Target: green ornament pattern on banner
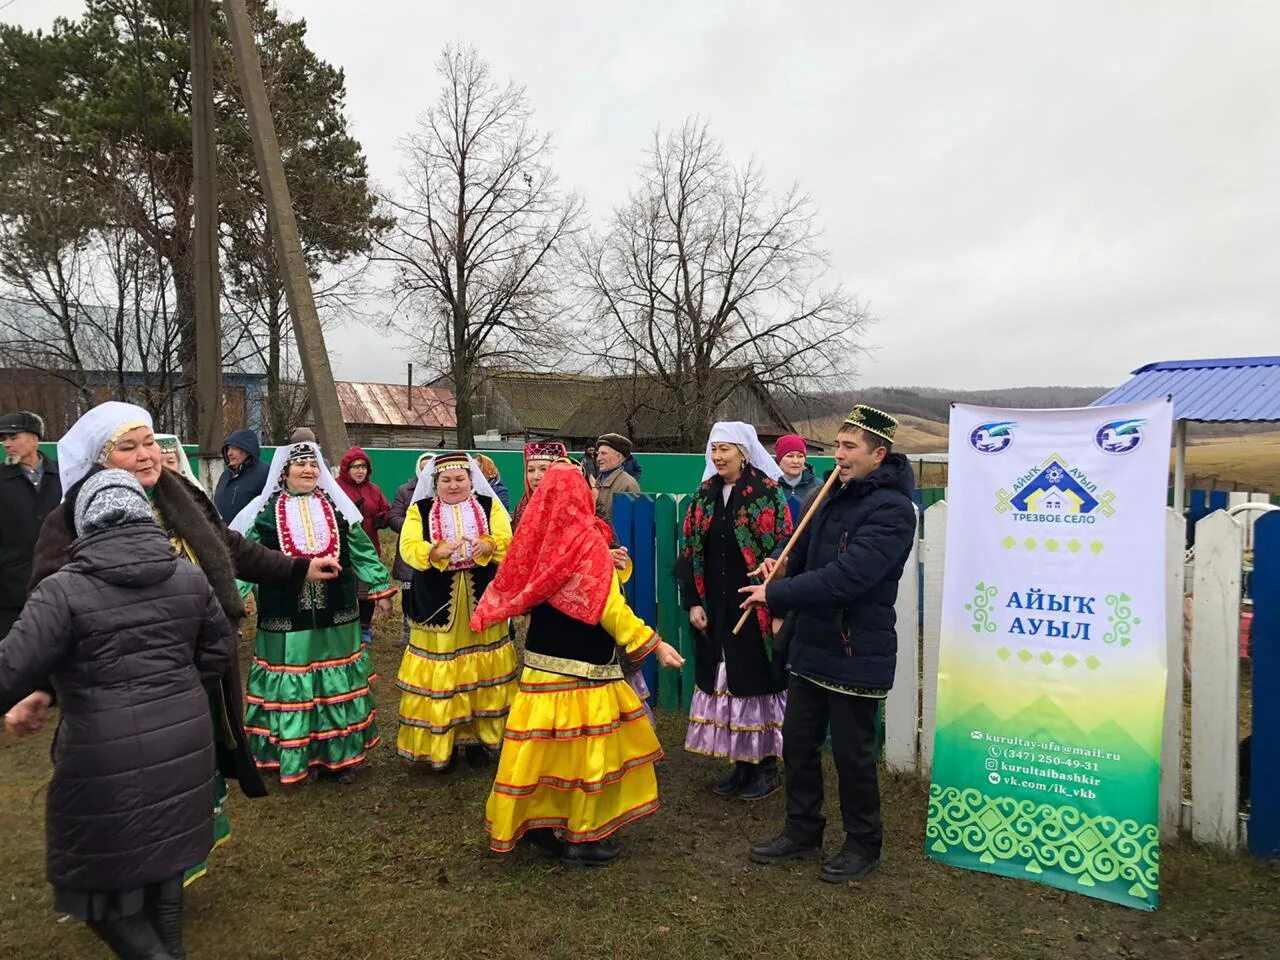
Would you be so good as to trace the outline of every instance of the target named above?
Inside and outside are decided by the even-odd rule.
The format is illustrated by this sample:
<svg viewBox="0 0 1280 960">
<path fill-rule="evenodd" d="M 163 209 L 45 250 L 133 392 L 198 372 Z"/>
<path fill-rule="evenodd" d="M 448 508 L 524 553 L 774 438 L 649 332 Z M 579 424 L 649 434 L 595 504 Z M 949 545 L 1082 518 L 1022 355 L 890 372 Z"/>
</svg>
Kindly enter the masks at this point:
<svg viewBox="0 0 1280 960">
<path fill-rule="evenodd" d="M 965 609 L 971 613 L 973 622 L 972 627 L 973 631 L 980 634 L 984 631 L 989 632 L 994 632 L 999 628 L 992 618 L 991 607 L 991 601 L 998 593 L 998 587 L 979 582 L 975 587 L 975 595 L 971 603 L 965 605 Z"/>
<path fill-rule="evenodd" d="M 1131 640 L 1131 635 L 1133 627 L 1142 623 L 1141 619 L 1133 616 L 1133 611 L 1130 605 L 1131 597 L 1126 593 L 1110 594 L 1105 597 L 1106 604 L 1111 608 L 1112 612 L 1107 619 L 1112 624 L 1112 628 L 1102 636 L 1105 643 L 1112 644 L 1118 641 L 1122 647 L 1127 647 Z"/>
<path fill-rule="evenodd" d="M 1005 797 L 991 797 L 974 788 L 961 789 L 933 784 L 930 789 L 926 842 L 930 853 L 966 852 L 977 857 L 980 863 L 989 867 L 999 861 L 1020 866 L 1026 874 L 1038 876 L 1051 869 L 1073 876 L 1079 886 L 1118 885 L 1136 899 L 1155 905 L 1159 871 L 1159 827 L 1106 816 L 1091 816 L 1078 808 Z"/>
</svg>

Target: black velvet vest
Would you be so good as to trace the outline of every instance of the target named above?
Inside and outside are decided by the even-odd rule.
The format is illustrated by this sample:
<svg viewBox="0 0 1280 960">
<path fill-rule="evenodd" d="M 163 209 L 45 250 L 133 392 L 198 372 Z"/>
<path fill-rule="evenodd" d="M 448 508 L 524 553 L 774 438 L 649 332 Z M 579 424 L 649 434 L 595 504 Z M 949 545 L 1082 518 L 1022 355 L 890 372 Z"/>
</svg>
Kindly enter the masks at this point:
<svg viewBox="0 0 1280 960">
<path fill-rule="evenodd" d="M 616 646 L 613 638 L 600 624 L 590 625 L 567 615 L 548 603 L 537 605 L 531 612 L 525 645 L 527 650 L 543 655 L 599 665 L 609 664 L 614 661 Z"/>
<path fill-rule="evenodd" d="M 499 564 L 489 563 L 461 571 L 442 571 L 430 566 L 426 571 L 414 570 L 411 590 L 408 596 L 409 604 L 408 615 L 411 620 L 426 627 L 441 631 L 449 629 L 453 620 L 455 583 L 458 577 L 470 577 L 472 608 L 455 612 L 468 620 L 474 612 L 474 607 L 496 575 Z M 428 497 L 414 503 L 421 517 L 424 540 L 430 536 L 429 517 L 434 498 Z M 493 498 L 477 495 L 476 499 L 480 504 L 487 519 L 492 517 Z"/>
<path fill-rule="evenodd" d="M 270 631 L 281 632 L 325 628 L 359 620 L 358 585 L 350 559 L 349 542 L 349 525 L 345 517 L 330 503 L 334 513 L 340 544 L 338 558 L 342 571 L 336 579 L 325 581 L 305 582 L 300 589 L 293 589 L 287 584 L 263 583 L 259 585 L 258 606 L 258 627 Z M 260 543 L 269 549 L 280 550 L 280 537 L 276 519 L 276 507 L 279 497 L 288 495 L 280 492 L 270 500 L 255 522 L 255 532 Z"/>
</svg>

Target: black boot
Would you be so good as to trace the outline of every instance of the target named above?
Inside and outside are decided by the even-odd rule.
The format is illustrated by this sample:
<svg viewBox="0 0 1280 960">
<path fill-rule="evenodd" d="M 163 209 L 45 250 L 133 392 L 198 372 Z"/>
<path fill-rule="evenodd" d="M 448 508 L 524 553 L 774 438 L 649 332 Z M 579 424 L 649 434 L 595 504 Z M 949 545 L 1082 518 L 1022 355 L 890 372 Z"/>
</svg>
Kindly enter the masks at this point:
<svg viewBox="0 0 1280 960">
<path fill-rule="evenodd" d="M 465 747 L 464 752 L 464 757 L 467 765 L 475 769 L 487 767 L 490 759 L 488 751 L 481 745 L 472 744 Z"/>
<path fill-rule="evenodd" d="M 163 946 L 175 960 L 187 960 L 183 945 L 183 922 L 184 898 L 181 877 L 172 882 L 163 885 L 147 907 L 151 922 L 159 937 Z"/>
<path fill-rule="evenodd" d="M 749 855 L 753 862 L 763 864 L 771 864 L 800 859 L 814 859 L 820 857 L 822 853 L 821 843 L 801 843 L 793 839 L 784 832 L 772 840 L 751 845 Z"/>
<path fill-rule="evenodd" d="M 770 756 L 759 764 L 752 767 L 753 776 L 750 782 L 743 788 L 739 794 L 740 799 L 750 802 L 761 800 L 778 791 L 782 787 L 781 778 L 778 771 L 776 758 Z"/>
<path fill-rule="evenodd" d="M 527 831 L 521 839 L 520 843 L 534 848 L 546 855 L 560 858 L 565 852 L 566 843 L 557 838 L 552 828 L 535 828 Z"/>
<path fill-rule="evenodd" d="M 145 914 L 139 913 L 126 917 L 88 923 L 89 928 L 106 943 L 120 960 L 176 960 L 164 946 Z"/>
<path fill-rule="evenodd" d="M 712 785 L 711 790 L 716 796 L 727 797 L 738 795 L 750 781 L 753 773 L 753 765 L 744 761 L 736 761 L 731 772 L 728 777 Z"/>
<path fill-rule="evenodd" d="M 621 847 L 617 844 L 607 840 L 579 843 L 567 843 L 562 858 L 562 863 L 567 866 L 574 867 L 586 867 L 605 866 L 613 862 L 621 854 Z"/>
</svg>

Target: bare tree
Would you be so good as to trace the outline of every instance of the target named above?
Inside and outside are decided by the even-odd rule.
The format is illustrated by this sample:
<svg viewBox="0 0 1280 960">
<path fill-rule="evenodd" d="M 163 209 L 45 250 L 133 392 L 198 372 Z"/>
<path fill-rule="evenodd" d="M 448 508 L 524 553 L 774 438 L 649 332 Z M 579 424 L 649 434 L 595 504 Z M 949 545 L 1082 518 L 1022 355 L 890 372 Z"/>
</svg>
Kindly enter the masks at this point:
<svg viewBox="0 0 1280 960">
<path fill-rule="evenodd" d="M 683 449 L 698 447 L 725 399 L 752 383 L 789 393 L 816 388 L 850 372 L 859 335 L 870 318 L 839 282 L 828 281 L 829 260 L 820 242 L 813 202 L 795 184 L 780 194 L 769 190 L 763 170 L 754 162 L 735 167 L 705 124 L 691 120 L 666 137 L 656 132 L 639 187 L 613 215 L 604 235 L 587 244 L 582 254 L 586 292 L 603 338 L 601 355 L 610 368 L 635 376 L 637 367 L 668 395 Z"/>
<path fill-rule="evenodd" d="M 391 322 L 419 343 L 423 361 L 449 376 L 455 388 L 459 445 L 473 445 L 473 403 L 486 368 L 543 366 L 553 359 L 563 346 L 564 326 L 559 320 L 557 273 L 564 264 L 560 248 L 578 231 L 583 207 L 577 196 L 561 194 L 549 163 L 550 141 L 531 127 L 532 112 L 522 86 L 497 83 L 475 49 L 446 48 L 437 67 L 444 82 L 439 98 L 406 142 L 405 196 L 386 201 L 397 222 L 390 235 L 377 241 L 377 259 L 393 264 L 396 310 Z"/>
</svg>

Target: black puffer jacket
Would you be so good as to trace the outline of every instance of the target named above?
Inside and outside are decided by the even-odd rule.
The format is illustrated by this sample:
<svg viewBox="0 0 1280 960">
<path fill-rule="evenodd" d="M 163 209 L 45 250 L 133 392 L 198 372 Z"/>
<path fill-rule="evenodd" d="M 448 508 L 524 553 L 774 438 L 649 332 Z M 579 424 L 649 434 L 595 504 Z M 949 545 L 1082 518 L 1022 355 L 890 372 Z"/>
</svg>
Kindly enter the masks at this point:
<svg viewBox="0 0 1280 960">
<path fill-rule="evenodd" d="M 32 486 L 20 465 L 0 464 L 0 548 L 0 608 L 8 608 L 15 612 L 25 601 L 28 581 L 31 576 L 33 553 L 42 522 L 47 514 L 57 507 L 62 498 L 62 491 L 56 462 L 43 457 L 44 474 L 39 488 Z M 5 626 L 0 624 L 0 639 L 4 636 Z"/>
<path fill-rule="evenodd" d="M 47 877 L 59 888 L 89 892 L 126 890 L 169 878 L 204 860 L 212 847 L 214 745 L 205 682 L 211 683 L 229 667 L 234 656 L 234 633 L 207 579 L 198 568 L 173 556 L 167 537 L 151 522 L 118 526 L 74 541 L 67 566 L 43 581 L 29 596 L 21 618 L 0 646 L 0 713 L 6 710 L 50 676 L 62 710 L 53 750 L 54 771 L 47 798 Z"/>
<path fill-rule="evenodd" d="M 917 530 L 912 498 L 914 478 L 910 464 L 902 454 L 891 454 L 877 472 L 833 490 L 789 555 L 787 576 L 770 584 L 765 595 L 771 613 L 778 616 L 794 612 L 794 630 L 789 644 L 788 667 L 794 673 L 855 688 L 891 689 L 896 665 L 895 605 L 898 583 Z"/>
</svg>

